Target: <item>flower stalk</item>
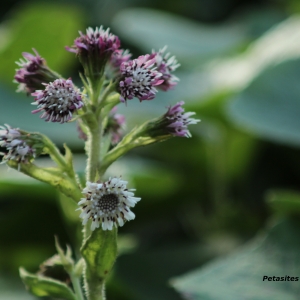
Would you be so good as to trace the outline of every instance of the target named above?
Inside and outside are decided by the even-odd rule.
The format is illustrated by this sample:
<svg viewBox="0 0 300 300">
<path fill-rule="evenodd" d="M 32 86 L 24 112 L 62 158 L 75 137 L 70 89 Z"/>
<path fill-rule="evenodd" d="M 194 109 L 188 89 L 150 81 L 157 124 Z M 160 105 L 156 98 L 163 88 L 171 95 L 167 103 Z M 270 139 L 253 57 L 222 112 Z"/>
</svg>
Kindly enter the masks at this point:
<svg viewBox="0 0 300 300">
<path fill-rule="evenodd" d="M 175 87 L 179 80 L 173 73 L 179 66 L 175 57 L 165 53 L 166 48 L 131 59 L 130 51 L 121 49 L 119 38 L 102 27 L 88 28 L 85 33 L 79 32 L 79 37 L 75 39 L 73 46 L 65 48 L 70 52 L 75 53 L 84 70 L 84 74 L 80 74 L 83 86 L 83 90 L 76 87 L 70 78 L 64 79 L 47 67 L 46 61 L 34 49 L 35 55 L 23 53 L 24 59 L 17 63 L 19 67 L 15 76 L 20 89 L 35 97 L 34 104 L 38 106 L 32 113 L 41 113 L 41 118 L 48 122 L 58 122 L 62 124 L 77 120 L 79 137 L 84 140 L 87 157 L 86 168 L 86 186 L 82 189 L 73 165 L 72 151 L 64 144 L 65 152 L 64 156 L 49 138 L 39 133 L 30 133 L 8 126 L 0 127 L 0 146 L 4 149 L 2 162 L 33 178 L 49 184 L 77 203 L 83 227 L 83 237 L 80 251 L 82 256 L 77 263 L 73 260 L 71 250 L 68 246 L 65 254 L 56 241 L 57 258 L 67 273 L 69 281 L 63 282 L 49 278 L 31 274 L 22 269 L 19 273 L 30 291 L 35 291 L 35 284 L 39 283 L 44 295 L 56 298 L 78 300 L 105 300 L 105 283 L 117 257 L 117 229 L 136 217 L 131 210 L 141 199 L 134 196 L 134 189 L 127 189 L 127 181 L 121 179 L 121 173 L 104 181 L 106 170 L 112 163 L 132 149 L 163 141 L 175 136 L 190 137 L 188 125 L 195 124 L 200 120 L 190 118 L 194 113 L 184 113 L 183 101 L 169 107 L 166 114 L 135 127 L 123 137 L 125 117 L 116 113 L 117 105 L 137 98 L 140 102 L 153 100 L 159 90 L 167 91 Z M 41 154 L 48 154 L 58 167 L 52 168 L 40 168 L 32 162 Z M 71 280 L 72 287 L 67 283 Z M 80 286 L 83 278 L 84 285 Z"/>
</svg>

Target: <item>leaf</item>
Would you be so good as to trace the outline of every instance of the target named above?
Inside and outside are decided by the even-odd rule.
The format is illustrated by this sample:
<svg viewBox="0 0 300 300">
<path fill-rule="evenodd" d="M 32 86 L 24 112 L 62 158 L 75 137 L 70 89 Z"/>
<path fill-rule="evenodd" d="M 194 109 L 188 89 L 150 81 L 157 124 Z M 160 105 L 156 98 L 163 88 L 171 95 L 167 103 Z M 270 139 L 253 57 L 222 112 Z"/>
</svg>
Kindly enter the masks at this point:
<svg viewBox="0 0 300 300">
<path fill-rule="evenodd" d="M 229 103 L 227 110 L 228 114 L 232 121 L 257 135 L 273 141 L 300 147 L 300 117 L 300 103 L 299 99 L 300 91 L 299 81 L 300 75 L 300 58 L 282 63 L 274 67 L 269 68 L 263 72 L 239 95 L 233 101 Z"/>
<path fill-rule="evenodd" d="M 269 192 L 268 192 L 266 196 L 266 200 L 268 204 L 272 209 L 272 210 L 281 215 L 292 215 L 298 213 L 299 215 L 300 211 L 300 193 L 295 191 L 287 190 L 273 190 Z"/>
<path fill-rule="evenodd" d="M 216 256 L 216 251 L 210 247 L 204 247 L 196 243 L 176 243 L 166 244 L 146 250 L 139 249 L 133 253 L 122 255 L 117 261 L 114 275 L 128 290 L 131 300 L 139 299 L 148 300 L 175 300 L 180 299 L 179 295 L 168 285 L 168 279 L 175 274 L 179 274 L 190 270 L 193 266 L 201 264 Z"/>
<path fill-rule="evenodd" d="M 47 296 L 54 297 L 60 299 L 73 300 L 77 300 L 74 294 L 69 287 L 65 284 L 59 281 L 49 278 L 29 273 L 24 269 L 20 267 L 20 275 L 24 283 L 29 291 L 35 295 L 39 297 Z"/>
<path fill-rule="evenodd" d="M 81 249 L 81 252 L 86 264 L 86 268 L 85 272 L 86 280 L 88 284 L 90 294 L 101 295 L 102 285 L 107 276 L 111 270 L 114 263 L 116 259 L 117 251 L 117 229 L 113 227 L 113 230 L 108 230 L 104 231 L 101 227 L 92 232 L 91 234 L 85 242 Z"/>
<path fill-rule="evenodd" d="M 35 297 L 27 292 L 24 288 L 23 284 L 18 278 L 16 279 L 10 276 L 8 276 L 7 271 L 4 275 L 4 271 L 3 273 L 0 273 L 0 288 L 1 292 L 0 296 L 0 300 L 14 300 L 18 299 L 27 300 L 36 300 L 36 297 Z"/>
<path fill-rule="evenodd" d="M 112 25 L 121 36 L 142 49 L 148 53 L 154 48 L 157 50 L 168 44 L 168 50 L 178 58 L 181 63 L 185 62 L 190 63 L 193 67 L 195 64 L 195 59 L 211 57 L 215 55 L 219 55 L 232 49 L 244 41 L 244 32 L 240 26 L 223 24 L 222 27 L 205 26 L 176 15 L 157 10 L 138 8 L 123 10 L 114 17 Z"/>
<path fill-rule="evenodd" d="M 202 268 L 182 276 L 172 279 L 171 284 L 180 292 L 184 299 L 195 300 L 281 300 L 294 300 L 299 299 L 300 288 L 299 287 L 299 282 L 291 281 L 263 281 L 264 276 L 274 277 L 299 276 L 300 272 L 300 223 L 292 220 L 281 220 L 263 236 L 259 237 L 236 253 L 222 259 L 217 260 L 208 264 Z"/>
<path fill-rule="evenodd" d="M 199 70 L 184 72 L 180 68 L 176 74 L 181 79 L 178 85 L 173 92 L 171 99 L 186 99 L 194 98 L 195 104 L 205 97 L 209 100 L 214 95 L 231 92 L 240 92 L 245 88 L 258 76 L 265 70 L 287 60 L 300 58 L 300 18 L 297 16 L 293 16 L 273 27 L 262 36 L 250 44 L 246 50 L 240 54 L 229 58 L 210 60 Z"/>
</svg>

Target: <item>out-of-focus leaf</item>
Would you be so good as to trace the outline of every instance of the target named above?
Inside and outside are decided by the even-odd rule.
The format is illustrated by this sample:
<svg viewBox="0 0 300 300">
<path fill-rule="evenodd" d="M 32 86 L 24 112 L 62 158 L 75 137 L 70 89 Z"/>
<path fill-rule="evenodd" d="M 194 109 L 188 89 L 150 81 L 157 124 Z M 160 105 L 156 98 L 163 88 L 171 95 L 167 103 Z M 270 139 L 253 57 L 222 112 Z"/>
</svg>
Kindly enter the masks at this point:
<svg viewBox="0 0 300 300">
<path fill-rule="evenodd" d="M 6 275 L 8 274 L 0 274 L 0 292 L 1 290 L 0 296 L 0 300 L 16 300 L 20 299 L 25 300 L 34 300 L 37 298 L 32 295 L 31 295 L 25 290 L 23 285 L 20 279 L 18 278 L 17 280 Z"/>
<path fill-rule="evenodd" d="M 83 20 L 84 16 L 80 10 L 74 6 L 45 2 L 41 3 L 36 2 L 19 6 L 11 12 L 6 23 L 2 23 L 2 30 L 0 30 L 2 34 L 2 41 L 0 51 L 0 79 L 8 83 L 12 82 L 16 66 L 15 61 L 20 60 L 22 52 L 32 52 L 32 48 L 35 48 L 41 56 L 45 58 L 51 68 L 58 72 L 63 72 L 66 68 L 72 64 L 75 59 L 74 56 L 67 52 L 64 48 L 64 46 L 73 44 L 73 38 L 76 37 L 78 31 L 83 25 Z"/>
<path fill-rule="evenodd" d="M 270 29 L 261 37 L 250 45 L 244 53 L 231 59 L 217 60 L 213 63 L 209 63 L 202 77 L 206 76 L 206 80 L 201 82 L 202 87 L 206 86 L 206 90 L 213 90 L 217 88 L 224 90 L 240 90 L 247 86 L 258 75 L 264 70 L 271 66 L 276 65 L 284 61 L 300 57 L 300 16 L 293 16 Z"/>
<path fill-rule="evenodd" d="M 170 277 L 190 269 L 195 265 L 204 263 L 216 255 L 212 249 L 209 249 L 196 244 L 182 245 L 183 244 L 178 245 L 167 245 L 159 249 L 137 252 L 130 254 L 125 254 L 118 258 L 116 265 L 114 276 L 116 276 L 120 282 L 126 285 L 132 300 L 142 299 L 145 300 L 150 300 L 154 299 L 159 300 L 178 300 L 181 298 L 170 287 L 167 282 Z"/>
<path fill-rule="evenodd" d="M 181 185 L 181 177 L 176 173 L 172 172 L 156 162 L 155 161 L 138 159 L 130 159 L 126 158 L 122 160 L 115 163 L 108 169 L 108 173 L 113 175 L 118 174 L 123 175 L 125 179 L 129 175 L 133 180 L 135 184 L 134 185 L 137 191 L 148 195 L 152 197 L 153 201 L 160 201 L 162 197 L 167 196 L 171 194 L 175 191 L 180 189 Z"/>
<path fill-rule="evenodd" d="M 277 214 L 281 214 L 282 215 L 300 213 L 300 193 L 295 191 L 285 190 L 273 190 L 269 192 L 268 192 L 266 196 L 266 200 L 268 204 Z"/>
<path fill-rule="evenodd" d="M 222 54 L 231 50 L 236 47 L 244 41 L 244 33 L 242 28 L 236 24 L 235 25 L 223 24 L 222 27 L 202 25 L 175 15 L 156 10 L 148 9 L 135 8 L 121 11 L 114 18 L 112 25 L 116 31 L 129 41 L 142 48 L 148 53 L 154 48 L 157 50 L 168 44 L 168 50 L 177 56 L 181 63 L 188 63 L 193 67 L 198 60 Z"/>
<path fill-rule="evenodd" d="M 299 298 L 300 289 L 299 282 L 291 281 L 263 281 L 264 276 L 274 277 L 299 276 L 300 270 L 300 226 L 299 222 L 288 220 L 283 220 L 268 231 L 265 236 L 255 239 L 250 245 L 246 246 L 238 252 L 227 257 L 208 264 L 204 267 L 182 276 L 171 280 L 172 285 L 180 292 L 184 299 L 195 300 L 261 300 L 295 300 Z"/>
<path fill-rule="evenodd" d="M 288 61 L 269 69 L 265 71 L 253 81 L 249 87 L 244 90 L 241 94 L 237 96 L 235 100 L 229 103 L 228 110 L 229 117 L 236 123 L 243 126 L 257 135 L 278 142 L 296 146 L 300 146 L 300 117 L 300 103 L 299 99 L 300 91 L 299 81 L 300 75 L 300 59 Z"/>
<path fill-rule="evenodd" d="M 57 280 L 42 276 L 29 273 L 21 267 L 20 270 L 20 275 L 24 283 L 30 292 L 39 297 L 47 296 L 54 297 L 60 299 L 72 300 L 76 300 L 76 297 L 69 287 L 65 284 Z"/>
</svg>

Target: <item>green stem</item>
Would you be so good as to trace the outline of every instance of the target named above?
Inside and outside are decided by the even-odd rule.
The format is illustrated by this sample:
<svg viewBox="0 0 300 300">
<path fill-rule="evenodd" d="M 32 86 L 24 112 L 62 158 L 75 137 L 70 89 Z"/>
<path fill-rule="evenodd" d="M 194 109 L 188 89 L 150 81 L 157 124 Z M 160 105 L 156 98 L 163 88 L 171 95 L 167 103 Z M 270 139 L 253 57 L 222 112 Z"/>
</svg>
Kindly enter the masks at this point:
<svg viewBox="0 0 300 300">
<path fill-rule="evenodd" d="M 129 151 L 134 148 L 148 145 L 153 143 L 160 142 L 164 141 L 172 137 L 171 134 L 162 134 L 158 135 L 154 134 L 152 137 L 148 132 L 151 128 L 151 124 L 157 120 L 155 119 L 147 122 L 135 128 L 124 137 L 116 147 L 115 147 L 105 155 L 102 161 L 98 171 L 100 175 L 104 174 L 108 167 L 115 161 L 120 157 Z"/>
<path fill-rule="evenodd" d="M 70 275 L 72 283 L 75 293 L 77 300 L 84 300 L 84 298 L 81 287 L 80 278 L 77 276 L 72 272 L 71 271 Z"/>
<path fill-rule="evenodd" d="M 103 76 L 100 78 L 96 77 L 96 78 L 91 79 L 88 77 L 89 86 L 91 87 L 91 104 L 96 107 L 97 107 L 99 97 L 103 84 L 104 80 L 104 76 Z"/>
<path fill-rule="evenodd" d="M 111 97 L 107 98 L 110 94 L 115 91 L 116 87 L 116 83 L 110 82 L 109 84 L 101 95 L 99 99 L 99 104 L 96 111 L 96 116 L 99 116 L 100 113 L 102 108 L 110 102 L 111 102 Z M 118 103 L 120 102 L 119 99 L 119 94 L 112 95 L 117 97 L 117 101 L 116 102 L 114 97 L 113 99 L 113 106 Z M 107 99 L 108 98 L 108 101 L 106 101 Z"/>
<path fill-rule="evenodd" d="M 96 128 L 95 128 L 90 129 L 90 131 L 88 135 L 88 146 L 87 144 L 88 149 L 87 174 L 87 181 L 94 182 L 96 181 L 97 172 L 99 164 L 100 148 L 100 139 L 101 129 L 99 124 L 97 124 Z"/>
<path fill-rule="evenodd" d="M 20 164 L 20 171 L 25 174 L 40 181 L 50 184 L 68 197 L 72 198 L 76 203 L 79 201 L 82 195 L 81 191 L 78 186 L 75 180 L 71 179 L 65 174 L 61 174 L 61 170 L 54 168 L 40 168 L 33 164 Z M 19 167 L 18 163 L 14 161 L 10 161 L 6 164 L 14 169 L 18 169 Z"/>
<path fill-rule="evenodd" d="M 106 299 L 105 294 L 105 287 L 104 282 L 102 285 L 98 285 L 98 289 L 97 290 L 93 290 L 90 294 L 89 296 L 89 300 L 104 300 Z"/>
<path fill-rule="evenodd" d="M 47 137 L 43 135 L 43 137 L 42 135 L 43 141 L 46 147 L 46 152 L 49 154 L 53 161 L 55 161 L 60 168 L 64 170 L 66 169 L 67 165 L 64 157 L 60 152 L 58 149 L 51 140 Z"/>
</svg>

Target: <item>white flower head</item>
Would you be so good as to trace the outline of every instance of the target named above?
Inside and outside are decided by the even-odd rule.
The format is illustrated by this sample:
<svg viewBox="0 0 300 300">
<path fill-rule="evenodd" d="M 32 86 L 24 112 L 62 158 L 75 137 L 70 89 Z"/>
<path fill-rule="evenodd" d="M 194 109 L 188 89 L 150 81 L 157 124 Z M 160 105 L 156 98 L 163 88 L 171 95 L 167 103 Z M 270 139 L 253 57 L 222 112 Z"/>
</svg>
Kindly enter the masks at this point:
<svg viewBox="0 0 300 300">
<path fill-rule="evenodd" d="M 115 177 L 114 177 L 103 183 L 93 183 L 88 181 L 85 187 L 81 193 L 85 194 L 85 198 L 83 198 L 78 202 L 79 208 L 77 209 L 82 211 L 79 217 L 83 219 L 82 225 L 85 225 L 90 218 L 92 221 L 91 230 L 93 230 L 101 225 L 103 230 L 112 230 L 113 226 L 123 226 L 124 221 L 134 220 L 135 216 L 133 212 L 129 209 L 134 206 L 141 198 L 134 197 L 133 189 L 126 189 L 127 182 Z"/>
</svg>

